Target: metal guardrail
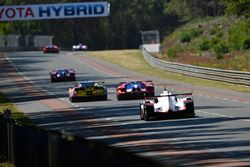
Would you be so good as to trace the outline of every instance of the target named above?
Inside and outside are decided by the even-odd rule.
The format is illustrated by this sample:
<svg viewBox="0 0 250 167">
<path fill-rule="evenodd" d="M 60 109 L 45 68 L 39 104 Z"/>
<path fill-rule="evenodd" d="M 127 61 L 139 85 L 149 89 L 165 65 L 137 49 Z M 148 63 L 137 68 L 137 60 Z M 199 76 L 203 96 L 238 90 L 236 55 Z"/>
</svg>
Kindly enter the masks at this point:
<svg viewBox="0 0 250 167">
<path fill-rule="evenodd" d="M 243 72 L 231 70 L 226 70 L 211 68 L 195 66 L 177 63 L 164 61 L 156 58 L 154 57 L 148 52 L 144 49 L 142 49 L 143 55 L 144 55 L 144 59 L 152 66 L 159 69 L 172 72 L 190 76 L 195 77 L 211 80 L 213 80 L 230 83 L 234 84 L 250 86 L 250 72 Z"/>
</svg>

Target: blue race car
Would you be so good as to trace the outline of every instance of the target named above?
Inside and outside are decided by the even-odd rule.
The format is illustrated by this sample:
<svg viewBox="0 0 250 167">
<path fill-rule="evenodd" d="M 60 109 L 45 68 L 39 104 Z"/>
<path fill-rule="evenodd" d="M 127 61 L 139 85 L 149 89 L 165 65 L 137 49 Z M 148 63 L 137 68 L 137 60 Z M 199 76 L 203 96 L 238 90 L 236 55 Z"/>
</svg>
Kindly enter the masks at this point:
<svg viewBox="0 0 250 167">
<path fill-rule="evenodd" d="M 56 70 L 52 70 L 50 73 L 51 82 L 64 81 L 75 81 L 76 79 L 75 73 L 76 73 L 74 69 L 58 69 Z"/>
<path fill-rule="evenodd" d="M 152 81 L 131 81 L 129 82 L 121 82 L 116 88 L 116 92 L 117 98 L 118 100 L 135 99 L 140 99 L 144 97 L 145 96 L 154 96 L 154 85 Z"/>
</svg>

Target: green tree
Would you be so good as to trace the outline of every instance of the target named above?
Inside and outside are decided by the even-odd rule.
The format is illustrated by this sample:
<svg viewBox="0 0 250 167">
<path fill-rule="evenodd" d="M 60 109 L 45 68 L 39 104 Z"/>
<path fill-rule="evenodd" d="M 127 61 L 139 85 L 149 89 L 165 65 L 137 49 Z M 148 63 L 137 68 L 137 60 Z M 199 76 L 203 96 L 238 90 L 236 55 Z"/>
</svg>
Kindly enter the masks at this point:
<svg viewBox="0 0 250 167">
<path fill-rule="evenodd" d="M 180 19 L 187 17 L 192 18 L 210 15 L 217 15 L 221 12 L 219 7 L 218 0 L 137 0 L 132 1 L 116 0 L 107 0 L 111 5 L 111 11 L 110 16 L 103 18 L 80 18 L 70 19 L 36 20 L 9 22 L 4 22 L 0 23 L 0 34 L 11 34 L 48 35 L 53 35 L 55 43 L 63 47 L 70 47 L 74 44 L 79 42 L 86 43 L 90 49 L 112 49 L 137 48 L 141 43 L 141 31 L 152 30 L 159 30 L 162 37 L 168 34 L 181 24 Z M 50 3 L 72 3 L 72 0 L 45 0 L 43 1 L 39 0 L 17 1 L 12 0 L 5 3 L 8 5 L 43 4 Z M 90 2 L 97 1 L 99 0 L 85 0 L 85 2 Z M 74 2 L 82 2 L 82 0 L 74 0 Z"/>
<path fill-rule="evenodd" d="M 168 13 L 174 13 L 184 20 L 190 20 L 190 19 L 202 17 L 207 16 L 216 16 L 221 15 L 223 14 L 223 10 L 222 6 L 219 2 L 219 0 L 171 0 L 170 2 L 166 4 L 165 12 Z"/>
<path fill-rule="evenodd" d="M 225 13 L 226 11 L 226 14 L 230 15 L 234 15 L 241 16 L 250 17 L 250 1 L 248 0 L 221 0 L 222 4 L 224 4 L 225 8 L 226 8 Z"/>
</svg>

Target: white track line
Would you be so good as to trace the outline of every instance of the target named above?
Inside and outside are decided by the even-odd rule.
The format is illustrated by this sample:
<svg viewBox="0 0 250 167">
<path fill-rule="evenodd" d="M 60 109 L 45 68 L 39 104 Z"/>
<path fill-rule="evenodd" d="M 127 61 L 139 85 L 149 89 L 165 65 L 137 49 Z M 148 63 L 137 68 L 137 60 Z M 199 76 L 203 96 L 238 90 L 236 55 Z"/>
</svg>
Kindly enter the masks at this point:
<svg viewBox="0 0 250 167">
<path fill-rule="evenodd" d="M 195 110 L 195 112 L 197 112 L 209 115 L 222 117 L 227 118 L 233 119 L 238 117 L 233 116 L 229 116 L 227 115 L 214 113 L 200 110 Z M 250 119 L 241 119 L 237 121 L 250 122 Z"/>
</svg>

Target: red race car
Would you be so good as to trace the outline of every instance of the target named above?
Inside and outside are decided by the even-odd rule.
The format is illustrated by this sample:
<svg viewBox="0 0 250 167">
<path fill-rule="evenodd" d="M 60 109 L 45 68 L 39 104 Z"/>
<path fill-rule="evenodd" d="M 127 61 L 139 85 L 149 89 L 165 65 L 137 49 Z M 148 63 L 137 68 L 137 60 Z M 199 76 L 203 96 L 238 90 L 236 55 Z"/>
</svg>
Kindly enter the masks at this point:
<svg viewBox="0 0 250 167">
<path fill-rule="evenodd" d="M 151 81 L 133 81 L 129 82 L 121 82 L 116 88 L 117 99 L 119 100 L 134 99 L 140 99 L 146 96 L 154 96 L 155 91 L 153 82 Z"/>
<path fill-rule="evenodd" d="M 43 50 L 44 53 L 59 53 L 59 49 L 60 50 L 58 46 L 56 45 L 48 45 L 44 47 Z"/>
<path fill-rule="evenodd" d="M 75 71 L 74 69 L 58 69 L 56 70 L 52 70 L 50 73 L 51 82 L 64 81 L 74 81 L 76 80 Z"/>
</svg>

